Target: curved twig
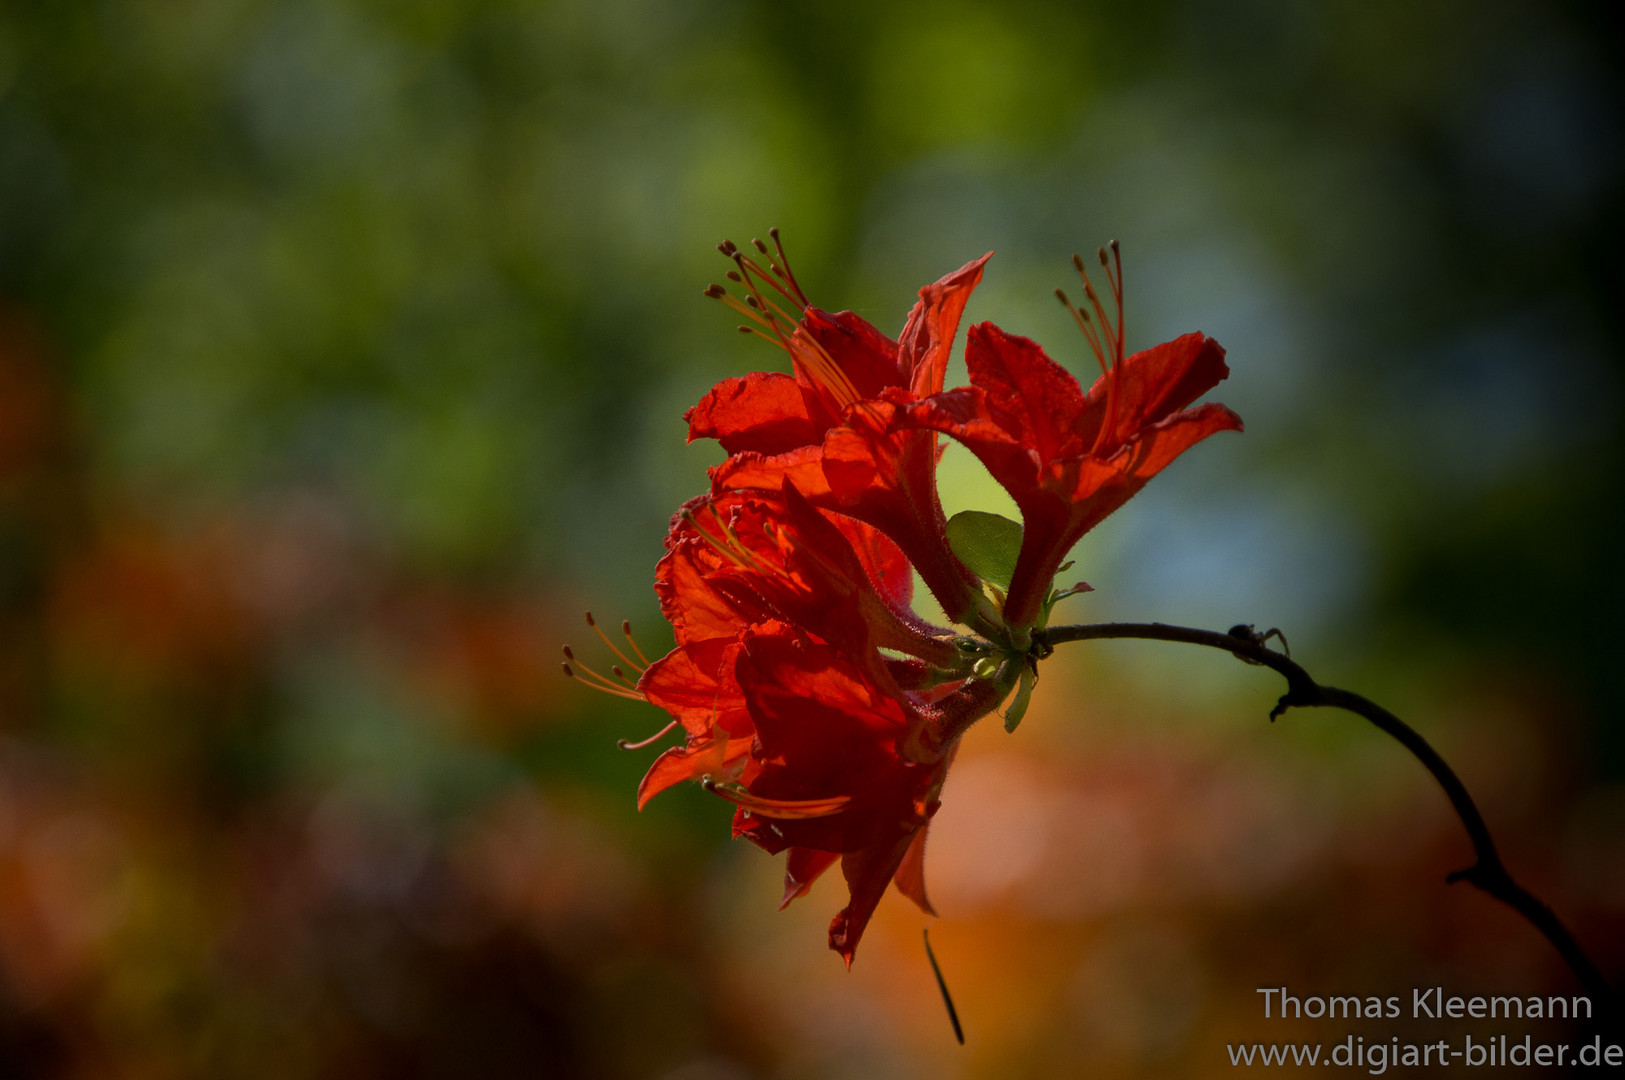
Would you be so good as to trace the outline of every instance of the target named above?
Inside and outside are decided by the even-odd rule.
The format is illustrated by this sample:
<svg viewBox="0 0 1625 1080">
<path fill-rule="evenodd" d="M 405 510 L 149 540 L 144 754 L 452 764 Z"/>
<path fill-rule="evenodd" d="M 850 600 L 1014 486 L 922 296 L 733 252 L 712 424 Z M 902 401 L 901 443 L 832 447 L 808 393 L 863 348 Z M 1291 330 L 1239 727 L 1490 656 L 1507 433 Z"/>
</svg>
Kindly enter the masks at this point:
<svg viewBox="0 0 1625 1080">
<path fill-rule="evenodd" d="M 1475 852 L 1474 865 L 1447 875 L 1447 882 L 1466 881 L 1517 911 L 1557 949 L 1600 1010 L 1612 1013 L 1618 1008 L 1615 991 L 1550 908 L 1513 879 L 1504 865 L 1485 822 L 1464 784 L 1436 750 L 1418 733 L 1387 710 L 1360 695 L 1316 682 L 1303 667 L 1284 654 L 1270 649 L 1246 626 L 1227 633 L 1156 623 L 1103 623 L 1051 627 L 1035 633 L 1035 641 L 1045 650 L 1063 642 L 1099 639 L 1138 638 L 1202 645 L 1227 651 L 1243 661 L 1271 668 L 1287 680 L 1288 687 L 1269 714 L 1272 721 L 1292 707 L 1332 707 L 1355 713 L 1396 739 L 1419 760 L 1441 786 L 1465 828 Z"/>
</svg>

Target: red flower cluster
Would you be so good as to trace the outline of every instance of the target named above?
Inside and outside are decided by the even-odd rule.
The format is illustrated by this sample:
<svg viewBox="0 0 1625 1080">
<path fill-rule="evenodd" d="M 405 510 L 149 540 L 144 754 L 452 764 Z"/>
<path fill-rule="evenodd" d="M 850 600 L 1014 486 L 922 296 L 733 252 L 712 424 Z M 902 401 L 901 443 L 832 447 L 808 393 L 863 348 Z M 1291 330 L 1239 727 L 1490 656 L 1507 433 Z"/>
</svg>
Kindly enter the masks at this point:
<svg viewBox="0 0 1625 1080">
<path fill-rule="evenodd" d="M 922 870 L 926 832 L 961 734 L 1015 692 L 1006 726 L 1018 720 L 1044 648 L 1033 639 L 1061 595 L 1052 583 L 1070 546 L 1187 447 L 1241 421 L 1220 404 L 1185 408 L 1227 375 L 1222 347 L 1196 333 L 1129 357 L 1123 355 L 1120 263 L 1103 262 L 1118 306 L 1114 327 L 1077 262 L 1094 316 L 1069 304 L 1104 370 L 1088 393 L 1034 343 L 984 323 L 970 329 L 967 356 L 972 385 L 944 392 L 944 373 L 961 314 L 988 255 L 925 287 L 896 342 L 850 311 L 831 315 L 809 305 L 773 231 L 774 249 L 755 243 L 768 265 L 726 243 L 743 302 L 714 285 L 707 293 L 730 304 L 790 355 L 792 373 L 754 373 L 720 382 L 687 415 L 691 438 L 716 438 L 730 456 L 711 471 L 712 490 L 683 506 L 673 520 L 655 585 L 677 646 L 622 687 L 600 678 L 601 685 L 666 709 L 688 738 L 659 757 L 639 787 L 639 805 L 681 780 L 696 780 L 737 805 L 733 830 L 772 853 L 788 851 L 784 905 L 839 859 L 851 899 L 830 925 L 830 944 L 848 962 L 889 882 L 930 914 Z M 1023 525 L 998 520 L 1013 561 L 1006 565 L 954 537 L 935 489 L 940 432 L 951 435 L 976 454 L 1021 507 Z M 938 628 L 921 620 L 910 607 L 914 571 L 961 629 Z"/>
</svg>

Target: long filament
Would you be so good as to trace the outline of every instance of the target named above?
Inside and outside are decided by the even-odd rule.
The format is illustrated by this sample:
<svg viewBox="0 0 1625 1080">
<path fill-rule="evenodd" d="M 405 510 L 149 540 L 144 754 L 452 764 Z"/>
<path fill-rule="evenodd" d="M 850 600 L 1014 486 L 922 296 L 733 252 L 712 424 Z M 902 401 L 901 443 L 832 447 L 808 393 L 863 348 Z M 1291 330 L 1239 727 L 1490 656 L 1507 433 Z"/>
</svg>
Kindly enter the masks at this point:
<svg viewBox="0 0 1625 1080">
<path fill-rule="evenodd" d="M 837 796 L 824 799 L 798 800 L 778 800 L 759 797 L 738 786 L 720 784 L 708 775 L 701 780 L 702 788 L 763 817 L 792 820 L 826 817 L 840 812 L 851 800 L 851 796 Z"/>
<path fill-rule="evenodd" d="M 804 313 L 810 304 L 790 269 L 777 228 L 770 230 L 777 258 L 771 257 L 767 245 L 755 238 L 752 243 L 760 253 L 768 257 L 769 268 L 765 269 L 728 240 L 718 245 L 718 250 L 735 263 L 737 270 L 728 272 L 727 278 L 744 287 L 747 292 L 744 302 L 736 299 L 721 286 L 713 285 L 705 290 L 706 295 L 722 301 L 756 325 L 741 326 L 739 330 L 773 341 L 789 353 L 793 362 L 805 371 L 806 376 L 833 398 L 837 411 L 863 399 L 851 379 L 821 344 L 804 331 L 798 318 L 786 311 L 764 288 L 770 289 L 798 312 Z"/>
<path fill-rule="evenodd" d="M 587 611 L 585 615 L 587 624 L 616 656 L 629 666 L 641 672 L 646 669 L 647 664 L 640 664 L 632 660 L 608 638 L 598 626 L 591 612 Z"/>
<path fill-rule="evenodd" d="M 1114 326 L 1090 280 L 1081 257 L 1074 253 L 1073 264 L 1083 283 L 1086 297 L 1099 323 L 1099 339 L 1092 332 L 1088 313 L 1070 302 L 1060 289 L 1057 294 L 1072 313 L 1100 362 L 1106 385 L 1106 411 L 1089 455 L 1098 456 L 1116 437 L 1116 428 L 1119 384 L 1121 377 L 1119 370 L 1125 359 L 1123 284 L 1119 243 L 1115 240 L 1110 243 L 1111 257 L 1105 248 L 1098 249 L 1097 255 L 1106 273 L 1116 308 L 1117 318 Z M 1111 352 L 1110 364 L 1105 354 Z"/>
<path fill-rule="evenodd" d="M 647 701 L 644 695 L 625 688 L 588 668 L 572 657 L 571 661 L 563 662 L 562 669 L 566 677 L 577 679 L 590 688 L 617 697 L 639 701 Z"/>
<path fill-rule="evenodd" d="M 623 620 L 622 625 L 622 632 L 631 647 L 638 656 L 646 669 L 650 662 L 637 643 L 633 635 L 631 625 L 629 620 Z"/>
<path fill-rule="evenodd" d="M 637 750 L 645 748 L 660 740 L 678 726 L 679 721 L 674 719 L 659 731 L 650 737 L 635 742 L 624 739 L 618 740 L 617 744 L 620 749 L 627 750 Z"/>
</svg>

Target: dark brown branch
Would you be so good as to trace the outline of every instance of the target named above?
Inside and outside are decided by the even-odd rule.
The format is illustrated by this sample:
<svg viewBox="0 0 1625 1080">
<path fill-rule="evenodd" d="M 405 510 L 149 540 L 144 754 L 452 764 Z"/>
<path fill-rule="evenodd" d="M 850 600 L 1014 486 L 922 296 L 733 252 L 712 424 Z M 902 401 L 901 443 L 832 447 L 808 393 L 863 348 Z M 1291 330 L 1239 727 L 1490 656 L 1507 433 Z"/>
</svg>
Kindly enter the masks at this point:
<svg viewBox="0 0 1625 1080">
<path fill-rule="evenodd" d="M 1355 713 L 1397 740 L 1423 764 L 1442 788 L 1466 830 L 1476 855 L 1474 866 L 1448 874 L 1447 882 L 1466 881 L 1516 910 L 1549 940 L 1563 957 L 1602 1013 L 1616 1013 L 1618 1005 L 1614 990 L 1549 907 L 1517 883 L 1507 871 L 1480 812 L 1459 777 L 1424 738 L 1390 712 L 1356 693 L 1319 684 L 1294 660 L 1265 646 L 1257 635 L 1220 632 L 1155 623 L 1106 623 L 1052 627 L 1035 634 L 1035 640 L 1044 651 L 1063 642 L 1115 638 L 1148 639 L 1202 645 L 1223 650 L 1246 662 L 1266 666 L 1283 676 L 1289 686 L 1269 714 L 1272 721 L 1292 707 L 1332 707 Z"/>
</svg>

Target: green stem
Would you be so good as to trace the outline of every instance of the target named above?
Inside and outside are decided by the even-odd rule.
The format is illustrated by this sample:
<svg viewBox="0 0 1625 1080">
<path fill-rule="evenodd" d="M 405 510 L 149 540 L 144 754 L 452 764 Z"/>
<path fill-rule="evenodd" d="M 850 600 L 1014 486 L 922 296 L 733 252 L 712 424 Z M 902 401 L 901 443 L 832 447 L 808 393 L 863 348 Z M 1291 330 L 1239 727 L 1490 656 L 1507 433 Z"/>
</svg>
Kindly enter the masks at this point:
<svg viewBox="0 0 1625 1080">
<path fill-rule="evenodd" d="M 1284 654 L 1270 649 L 1246 626 L 1227 633 L 1156 623 L 1106 623 L 1052 627 L 1035 633 L 1036 643 L 1045 650 L 1069 641 L 1124 638 L 1147 639 L 1201 645 L 1226 651 L 1246 662 L 1270 667 L 1286 679 L 1288 687 L 1269 714 L 1272 721 L 1292 707 L 1326 707 L 1342 709 L 1363 717 L 1395 739 L 1416 757 L 1440 785 L 1465 828 L 1475 853 L 1474 865 L 1447 875 L 1447 882 L 1466 881 L 1517 911 L 1555 947 L 1603 1013 L 1614 1013 L 1618 1006 L 1616 992 L 1549 907 L 1516 882 L 1507 871 L 1482 816 L 1461 780 L 1433 747 L 1412 728 L 1380 706 L 1358 694 L 1317 683 L 1304 668 Z"/>
</svg>

